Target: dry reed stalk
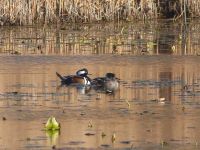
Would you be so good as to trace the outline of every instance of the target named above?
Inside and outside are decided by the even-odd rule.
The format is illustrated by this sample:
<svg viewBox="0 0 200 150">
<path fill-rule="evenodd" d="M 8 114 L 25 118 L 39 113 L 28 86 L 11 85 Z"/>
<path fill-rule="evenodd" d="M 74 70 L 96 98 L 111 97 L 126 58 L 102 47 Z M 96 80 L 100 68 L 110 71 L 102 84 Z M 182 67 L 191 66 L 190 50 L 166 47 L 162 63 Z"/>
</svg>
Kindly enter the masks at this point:
<svg viewBox="0 0 200 150">
<path fill-rule="evenodd" d="M 159 5 L 163 0 L 129 0 L 67 0 L 69 1 L 63 0 L 0 0 L 0 24 L 18 24 L 22 25 L 38 23 L 42 22 L 47 23 L 54 23 L 59 21 L 72 22 L 91 22 L 103 20 L 109 21 L 125 19 L 127 20 L 131 20 L 136 18 L 140 19 L 145 18 L 155 18 L 159 17 L 158 12 Z M 186 5 L 185 9 L 189 9 L 188 10 L 192 17 L 200 17 L 200 1 L 198 0 L 188 1 L 190 0 L 176 0 L 179 2 L 181 11 L 182 13 L 184 10 L 184 2 Z"/>
</svg>

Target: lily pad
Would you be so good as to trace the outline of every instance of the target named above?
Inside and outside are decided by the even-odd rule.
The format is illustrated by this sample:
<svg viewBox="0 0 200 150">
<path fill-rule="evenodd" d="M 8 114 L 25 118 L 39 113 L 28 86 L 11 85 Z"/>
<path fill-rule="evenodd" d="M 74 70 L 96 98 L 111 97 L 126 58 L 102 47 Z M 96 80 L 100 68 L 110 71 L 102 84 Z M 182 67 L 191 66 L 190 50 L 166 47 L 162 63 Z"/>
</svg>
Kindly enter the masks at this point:
<svg viewBox="0 0 200 150">
<path fill-rule="evenodd" d="M 45 129 L 48 130 L 59 130 L 60 128 L 60 124 L 56 121 L 55 117 L 50 117 L 45 125 Z"/>
</svg>

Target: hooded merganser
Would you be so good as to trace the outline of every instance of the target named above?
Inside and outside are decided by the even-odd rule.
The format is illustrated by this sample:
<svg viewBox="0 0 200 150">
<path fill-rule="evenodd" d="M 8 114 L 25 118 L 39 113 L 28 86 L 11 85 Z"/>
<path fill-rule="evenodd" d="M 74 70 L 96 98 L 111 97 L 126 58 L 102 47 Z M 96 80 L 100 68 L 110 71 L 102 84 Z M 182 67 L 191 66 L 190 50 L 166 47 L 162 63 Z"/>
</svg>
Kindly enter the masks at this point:
<svg viewBox="0 0 200 150">
<path fill-rule="evenodd" d="M 76 73 L 77 76 L 81 76 L 86 77 L 88 74 L 88 70 L 85 68 L 78 70 Z"/>
<path fill-rule="evenodd" d="M 76 75 L 62 76 L 57 72 L 56 73 L 57 76 L 61 79 L 61 83 L 67 85 L 75 84 L 86 85 L 88 86 L 91 85 L 91 80 L 88 76 L 87 77 L 88 73 L 87 69 L 83 68 L 85 69 L 81 69 L 76 72 Z"/>
<path fill-rule="evenodd" d="M 106 73 L 105 77 L 99 77 L 92 80 L 92 84 L 95 90 L 105 91 L 106 92 L 111 93 L 117 90 L 119 86 L 119 79 L 115 77 L 115 74 L 111 73 Z"/>
</svg>

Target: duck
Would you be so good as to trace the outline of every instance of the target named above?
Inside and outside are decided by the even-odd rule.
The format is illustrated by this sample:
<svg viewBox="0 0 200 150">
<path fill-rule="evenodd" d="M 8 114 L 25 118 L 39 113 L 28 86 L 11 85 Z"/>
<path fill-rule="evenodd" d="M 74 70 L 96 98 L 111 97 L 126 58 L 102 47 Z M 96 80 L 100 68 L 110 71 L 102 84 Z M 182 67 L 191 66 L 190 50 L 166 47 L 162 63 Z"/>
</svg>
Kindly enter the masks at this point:
<svg viewBox="0 0 200 150">
<path fill-rule="evenodd" d="M 87 76 L 88 74 L 88 70 L 85 68 L 81 69 L 76 72 L 76 75 L 72 75 L 64 76 L 60 75 L 57 71 L 56 74 L 60 79 L 61 81 L 62 86 L 63 85 L 78 85 L 76 84 L 80 85 L 89 86 L 91 85 L 91 79 Z"/>
<path fill-rule="evenodd" d="M 85 68 L 84 68 L 79 70 L 76 72 L 77 77 L 78 76 L 88 77 L 86 76 L 89 75 L 88 72 L 89 71 Z"/>
<path fill-rule="evenodd" d="M 98 77 L 93 79 L 91 83 L 92 83 L 93 88 L 98 91 L 103 91 L 107 93 L 112 93 L 118 89 L 119 87 L 119 78 L 116 78 L 114 73 L 106 73 L 105 77 Z"/>
</svg>

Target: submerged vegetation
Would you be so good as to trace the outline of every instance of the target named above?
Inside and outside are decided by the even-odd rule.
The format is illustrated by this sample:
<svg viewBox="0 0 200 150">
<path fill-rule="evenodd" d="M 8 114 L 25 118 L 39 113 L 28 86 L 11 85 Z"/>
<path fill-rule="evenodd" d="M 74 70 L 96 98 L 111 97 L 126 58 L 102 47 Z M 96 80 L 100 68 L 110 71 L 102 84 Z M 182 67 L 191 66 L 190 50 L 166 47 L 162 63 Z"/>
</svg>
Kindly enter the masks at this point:
<svg viewBox="0 0 200 150">
<path fill-rule="evenodd" d="M 90 22 L 103 21 L 126 20 L 142 19 L 161 18 L 173 18 L 175 19 L 188 16 L 193 17 L 199 17 L 200 13 L 200 0 L 187 1 L 189 0 L 140 0 L 67 0 L 69 1 L 61 0 L 2 0 L 0 7 L 0 25 L 30 25 L 38 23 L 48 24 L 51 23 L 74 22 Z"/>
</svg>

